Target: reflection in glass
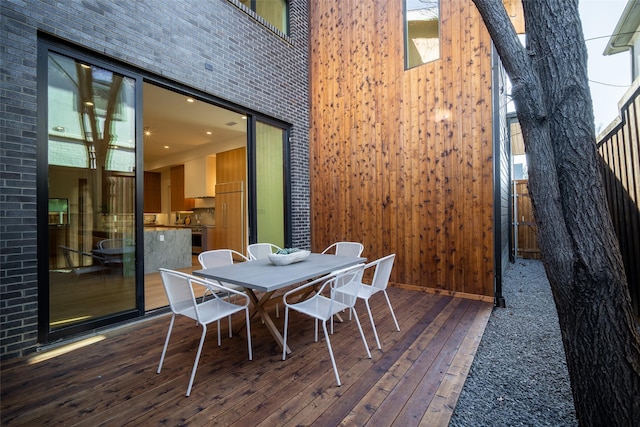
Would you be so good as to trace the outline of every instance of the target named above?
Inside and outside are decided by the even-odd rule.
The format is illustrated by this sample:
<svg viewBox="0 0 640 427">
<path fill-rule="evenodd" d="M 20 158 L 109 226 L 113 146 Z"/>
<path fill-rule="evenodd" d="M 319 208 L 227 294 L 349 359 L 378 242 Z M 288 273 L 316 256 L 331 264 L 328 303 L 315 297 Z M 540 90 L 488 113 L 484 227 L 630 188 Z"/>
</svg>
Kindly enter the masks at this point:
<svg viewBox="0 0 640 427">
<path fill-rule="evenodd" d="M 240 0 L 240 2 L 263 18 L 284 34 L 288 34 L 288 25 L 287 21 L 288 17 L 287 8 L 287 0 Z"/>
<path fill-rule="evenodd" d="M 406 66 L 409 68 L 432 61 L 440 57 L 439 34 L 439 0 L 405 0 L 406 34 Z"/>
<path fill-rule="evenodd" d="M 51 52 L 48 57 L 48 145 L 49 181 L 49 279 L 50 329 L 54 330 L 129 310 L 135 309 L 135 184 L 135 81 L 119 74 Z M 50 221 L 57 214 L 58 221 Z"/>
</svg>

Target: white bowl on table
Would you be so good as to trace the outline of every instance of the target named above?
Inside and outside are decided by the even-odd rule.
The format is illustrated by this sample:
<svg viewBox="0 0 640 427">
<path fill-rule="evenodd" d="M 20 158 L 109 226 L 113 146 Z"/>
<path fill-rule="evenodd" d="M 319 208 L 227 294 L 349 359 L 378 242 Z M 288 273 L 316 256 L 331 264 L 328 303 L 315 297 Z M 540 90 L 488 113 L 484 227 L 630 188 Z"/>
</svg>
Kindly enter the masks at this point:
<svg viewBox="0 0 640 427">
<path fill-rule="evenodd" d="M 287 254 L 283 254 L 273 253 L 268 255 L 270 262 L 275 265 L 280 266 L 286 265 L 305 260 L 310 255 L 310 251 L 306 250 L 301 250 Z"/>
</svg>

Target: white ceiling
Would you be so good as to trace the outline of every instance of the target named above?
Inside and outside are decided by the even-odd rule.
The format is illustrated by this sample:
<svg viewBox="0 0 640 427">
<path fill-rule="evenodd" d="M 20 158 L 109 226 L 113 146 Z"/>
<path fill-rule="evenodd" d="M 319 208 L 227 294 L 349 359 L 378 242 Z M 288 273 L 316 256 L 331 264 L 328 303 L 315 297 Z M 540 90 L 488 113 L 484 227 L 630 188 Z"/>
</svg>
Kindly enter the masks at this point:
<svg viewBox="0 0 640 427">
<path fill-rule="evenodd" d="M 246 133 L 247 119 L 242 119 L 242 115 L 201 101 L 187 102 L 188 97 L 145 82 L 143 90 L 143 128 L 149 128 L 151 136 L 144 136 L 144 158 L 145 170 L 160 170 L 185 161 L 246 145 Z M 207 131 L 211 131 L 211 135 L 207 135 Z"/>
</svg>

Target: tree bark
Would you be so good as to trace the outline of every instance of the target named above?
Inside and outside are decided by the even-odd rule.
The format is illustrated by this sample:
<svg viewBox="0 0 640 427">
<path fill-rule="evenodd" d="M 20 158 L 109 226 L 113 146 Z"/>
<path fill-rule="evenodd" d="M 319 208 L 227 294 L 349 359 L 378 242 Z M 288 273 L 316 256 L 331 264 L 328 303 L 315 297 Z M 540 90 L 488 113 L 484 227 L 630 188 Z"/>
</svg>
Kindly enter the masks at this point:
<svg viewBox="0 0 640 427">
<path fill-rule="evenodd" d="M 523 0 L 525 23 L 527 31 L 527 47 L 523 49 L 510 22 L 501 0 L 473 0 L 484 21 L 513 85 L 512 93 L 525 144 L 529 171 L 529 187 L 538 229 L 539 246 L 557 307 L 578 422 L 582 425 L 636 425 L 640 419 L 640 340 L 633 314 L 621 255 L 607 205 L 598 165 L 592 104 L 587 75 L 587 54 L 576 0 Z"/>
</svg>

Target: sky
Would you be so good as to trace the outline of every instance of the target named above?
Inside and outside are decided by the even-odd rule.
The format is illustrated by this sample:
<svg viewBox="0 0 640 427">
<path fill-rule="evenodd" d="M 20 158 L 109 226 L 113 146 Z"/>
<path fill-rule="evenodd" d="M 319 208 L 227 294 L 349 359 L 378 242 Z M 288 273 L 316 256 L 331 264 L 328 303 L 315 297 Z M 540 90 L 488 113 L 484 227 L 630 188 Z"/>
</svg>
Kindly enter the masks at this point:
<svg viewBox="0 0 640 427">
<path fill-rule="evenodd" d="M 626 0 L 580 0 L 579 7 L 583 30 L 588 51 L 588 71 L 594 110 L 596 134 L 608 126 L 619 114 L 618 103 L 631 84 L 631 55 L 629 51 L 607 56 L 602 55 L 606 46 L 628 1 Z"/>
</svg>

